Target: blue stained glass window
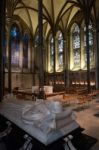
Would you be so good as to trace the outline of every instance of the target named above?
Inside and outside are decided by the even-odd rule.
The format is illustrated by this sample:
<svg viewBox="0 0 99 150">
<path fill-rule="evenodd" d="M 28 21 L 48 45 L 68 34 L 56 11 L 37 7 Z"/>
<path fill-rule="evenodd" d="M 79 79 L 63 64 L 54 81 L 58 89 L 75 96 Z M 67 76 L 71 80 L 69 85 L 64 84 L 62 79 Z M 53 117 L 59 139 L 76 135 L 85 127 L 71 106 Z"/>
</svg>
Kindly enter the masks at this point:
<svg viewBox="0 0 99 150">
<path fill-rule="evenodd" d="M 59 67 L 63 67 L 63 36 L 61 32 L 59 32 L 58 37 L 58 55 Z"/>
<path fill-rule="evenodd" d="M 18 26 L 16 24 L 11 27 L 11 33 L 10 31 L 11 38 L 20 38 L 20 32 Z"/>
<path fill-rule="evenodd" d="M 16 28 L 15 26 L 11 31 L 11 36 L 13 37 L 17 37 L 17 33 Z"/>
<path fill-rule="evenodd" d="M 20 43 L 20 34 L 19 27 L 15 24 L 13 24 L 11 28 L 10 34 L 11 38 L 11 63 L 13 67 L 19 67 L 19 57 Z"/>
<path fill-rule="evenodd" d="M 28 44 L 29 40 L 29 35 L 27 34 L 25 34 L 23 38 L 23 68 L 28 68 L 28 46 L 29 42 Z"/>
</svg>

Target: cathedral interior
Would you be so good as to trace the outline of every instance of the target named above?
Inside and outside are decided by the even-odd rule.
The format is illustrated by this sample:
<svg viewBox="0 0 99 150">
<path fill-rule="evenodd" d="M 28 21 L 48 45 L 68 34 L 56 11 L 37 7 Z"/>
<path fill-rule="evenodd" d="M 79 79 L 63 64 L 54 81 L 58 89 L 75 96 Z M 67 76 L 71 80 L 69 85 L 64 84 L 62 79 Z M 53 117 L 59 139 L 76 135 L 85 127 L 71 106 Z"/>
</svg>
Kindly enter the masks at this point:
<svg viewBox="0 0 99 150">
<path fill-rule="evenodd" d="M 27 101 L 35 102 L 36 99 L 43 99 L 48 102 L 50 99 L 57 100 L 61 100 L 63 107 L 68 107 L 72 108 L 77 111 L 78 121 L 82 125 L 89 130 L 89 125 L 92 119 L 96 122 L 97 126 L 97 130 L 93 129 L 96 133 L 91 136 L 99 140 L 99 133 L 97 136 L 97 131 L 99 128 L 99 87 L 99 0 L 2 0 L 0 3 L 0 104 L 6 99 L 4 98 L 15 97 L 20 101 L 24 99 L 24 104 Z M 88 120 L 88 112 L 91 116 L 92 111 L 98 117 L 95 119 L 90 117 L 91 119 L 88 123 L 84 120 Z M 1 111 L 0 114 L 0 120 L 5 122 L 5 118 L 9 120 L 14 121 L 5 116 Z M 99 142 L 97 142 L 96 147 L 89 150 L 99 150 Z M 74 150 L 88 150 L 89 148 L 85 146 L 84 149 L 78 148 Z M 8 150 L 14 150 L 12 145 L 11 148 L 8 143 Z M 1 145 L 1 150 L 6 150 L 5 146 Z M 52 150 L 58 149 L 53 146 L 51 149 Z M 0 133 L 0 141 L 2 138 L 2 133 Z M 51 150 L 48 147 L 44 149 Z M 88 107 L 87 111 L 84 107 Z M 28 150 L 28 145 L 27 148 L 23 150 Z M 78 108 L 80 108 L 80 114 L 79 112 Z M 23 137 L 23 131 L 21 131 L 22 135 Z M 0 108 L 2 111 L 2 105 Z M 19 147 L 15 149 L 18 150 Z M 63 149 L 68 150 L 68 148 Z M 91 108 L 91 112 L 89 111 Z M 2 116 L 4 117 L 2 120 Z M 82 117 L 83 119 L 79 118 Z"/>
<path fill-rule="evenodd" d="M 40 21 L 39 16 L 40 12 L 37 0 L 32 0 L 27 1 L 25 0 L 21 1 L 15 0 L 6 0 L 5 21 L 5 26 L 3 45 L 4 83 L 4 88 L 10 92 L 16 87 L 23 89 L 31 88 L 33 84 L 34 85 L 41 85 L 39 84 L 48 85 L 52 85 L 55 92 L 64 91 L 66 87 L 78 86 L 83 87 L 88 86 L 88 90 L 90 90 L 90 87 L 99 88 L 98 57 L 98 49 L 99 17 L 99 13 L 98 9 L 99 5 L 97 0 L 95 1 L 91 0 L 87 2 L 88 1 L 68 0 L 59 0 L 61 1 L 54 0 L 50 0 L 47 3 L 47 0 L 43 0 L 42 9 L 42 18 L 41 22 L 42 26 L 38 24 Z M 42 49 L 42 52 L 39 51 Z"/>
</svg>

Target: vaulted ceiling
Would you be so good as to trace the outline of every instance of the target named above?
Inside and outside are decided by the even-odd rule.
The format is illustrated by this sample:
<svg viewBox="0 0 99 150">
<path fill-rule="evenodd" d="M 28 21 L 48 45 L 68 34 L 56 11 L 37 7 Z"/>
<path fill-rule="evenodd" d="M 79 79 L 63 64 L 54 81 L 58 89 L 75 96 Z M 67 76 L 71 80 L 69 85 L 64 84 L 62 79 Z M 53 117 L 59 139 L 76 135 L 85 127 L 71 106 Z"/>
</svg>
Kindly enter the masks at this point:
<svg viewBox="0 0 99 150">
<path fill-rule="evenodd" d="M 59 26 L 62 30 L 66 30 L 69 26 L 74 17 L 78 16 L 80 18 L 82 14 L 88 13 L 88 11 L 91 12 L 91 13 L 94 18 L 95 19 L 99 14 L 99 0 L 43 0 L 43 20 L 45 36 L 49 32 L 51 28 L 54 30 L 58 28 Z M 21 20 L 25 23 L 30 30 L 34 36 L 38 26 L 38 4 L 39 0 L 7 0 L 7 5 L 6 3 L 7 8 L 6 10 L 7 16 L 8 18 L 12 18 L 13 19 L 18 17 Z M 83 13 L 84 12 L 86 13 Z"/>
</svg>

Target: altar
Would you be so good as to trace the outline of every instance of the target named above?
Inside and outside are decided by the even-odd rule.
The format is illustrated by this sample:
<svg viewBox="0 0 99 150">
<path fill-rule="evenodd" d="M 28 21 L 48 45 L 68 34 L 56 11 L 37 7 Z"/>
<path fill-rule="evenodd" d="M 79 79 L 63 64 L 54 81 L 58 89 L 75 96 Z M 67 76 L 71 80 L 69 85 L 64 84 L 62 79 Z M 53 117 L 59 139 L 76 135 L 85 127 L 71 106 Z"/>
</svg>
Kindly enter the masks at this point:
<svg viewBox="0 0 99 150">
<path fill-rule="evenodd" d="M 62 150 L 70 150 L 67 145 L 66 149 L 66 145 L 69 141 L 65 141 L 70 137 L 68 136 L 72 137 L 70 142 L 75 146 L 72 147 L 76 149 L 74 150 L 84 150 L 88 150 L 96 141 L 97 140 L 93 138 L 82 133 L 84 129 L 82 129 L 79 125 L 75 120 L 76 119 L 69 119 L 70 116 L 71 118 L 72 112 L 70 111 L 65 111 L 64 109 L 64 114 L 57 114 L 57 117 L 60 121 L 60 118 L 64 118 L 66 115 L 69 120 L 64 123 L 64 121 L 60 123 L 60 122 L 56 125 L 54 121 L 54 127 L 52 127 L 53 125 L 52 123 L 51 126 L 46 126 L 44 122 L 40 124 L 43 126 L 39 126 L 33 122 L 33 115 L 32 118 L 32 122 L 28 117 L 29 114 L 30 116 L 30 111 L 28 114 L 28 108 L 31 108 L 32 104 L 34 107 L 34 102 L 32 101 L 27 101 L 14 99 L 4 100 L 0 105 L 0 127 L 1 137 L 0 137 L 4 142 L 7 148 L 7 150 L 35 150 L 57 150 L 55 149 Z M 37 109 L 42 107 L 43 105 L 42 106 L 37 108 Z M 47 117 L 48 121 L 50 120 Z M 51 118 L 52 120 L 53 122 L 53 118 Z M 50 125 L 50 121 L 48 124 Z M 70 149 L 73 150 L 75 149 Z"/>
</svg>

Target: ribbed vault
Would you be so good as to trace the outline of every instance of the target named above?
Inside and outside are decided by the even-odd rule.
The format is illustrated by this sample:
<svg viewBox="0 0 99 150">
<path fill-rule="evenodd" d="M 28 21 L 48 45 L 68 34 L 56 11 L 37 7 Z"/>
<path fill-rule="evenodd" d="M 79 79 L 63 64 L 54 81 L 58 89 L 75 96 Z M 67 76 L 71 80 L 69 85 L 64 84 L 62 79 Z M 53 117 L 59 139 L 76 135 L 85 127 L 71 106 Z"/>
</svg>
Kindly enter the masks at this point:
<svg viewBox="0 0 99 150">
<path fill-rule="evenodd" d="M 60 27 L 63 31 L 66 30 L 69 26 L 70 24 L 72 19 L 80 13 L 78 12 L 82 12 L 82 14 L 87 13 L 87 11 L 90 11 L 93 17 L 95 18 L 98 16 L 99 12 L 99 1 L 97 0 L 43 0 L 43 17 L 44 29 L 44 33 L 47 37 L 47 35 L 51 28 L 54 32 Z M 20 17 L 23 22 L 27 25 L 33 36 L 34 36 L 37 30 L 38 24 L 38 0 L 7 0 L 7 7 L 6 11 L 7 13 L 7 17 L 11 17 L 13 20 L 14 16 L 16 16 Z M 78 17 L 80 17 L 79 14 Z"/>
</svg>

